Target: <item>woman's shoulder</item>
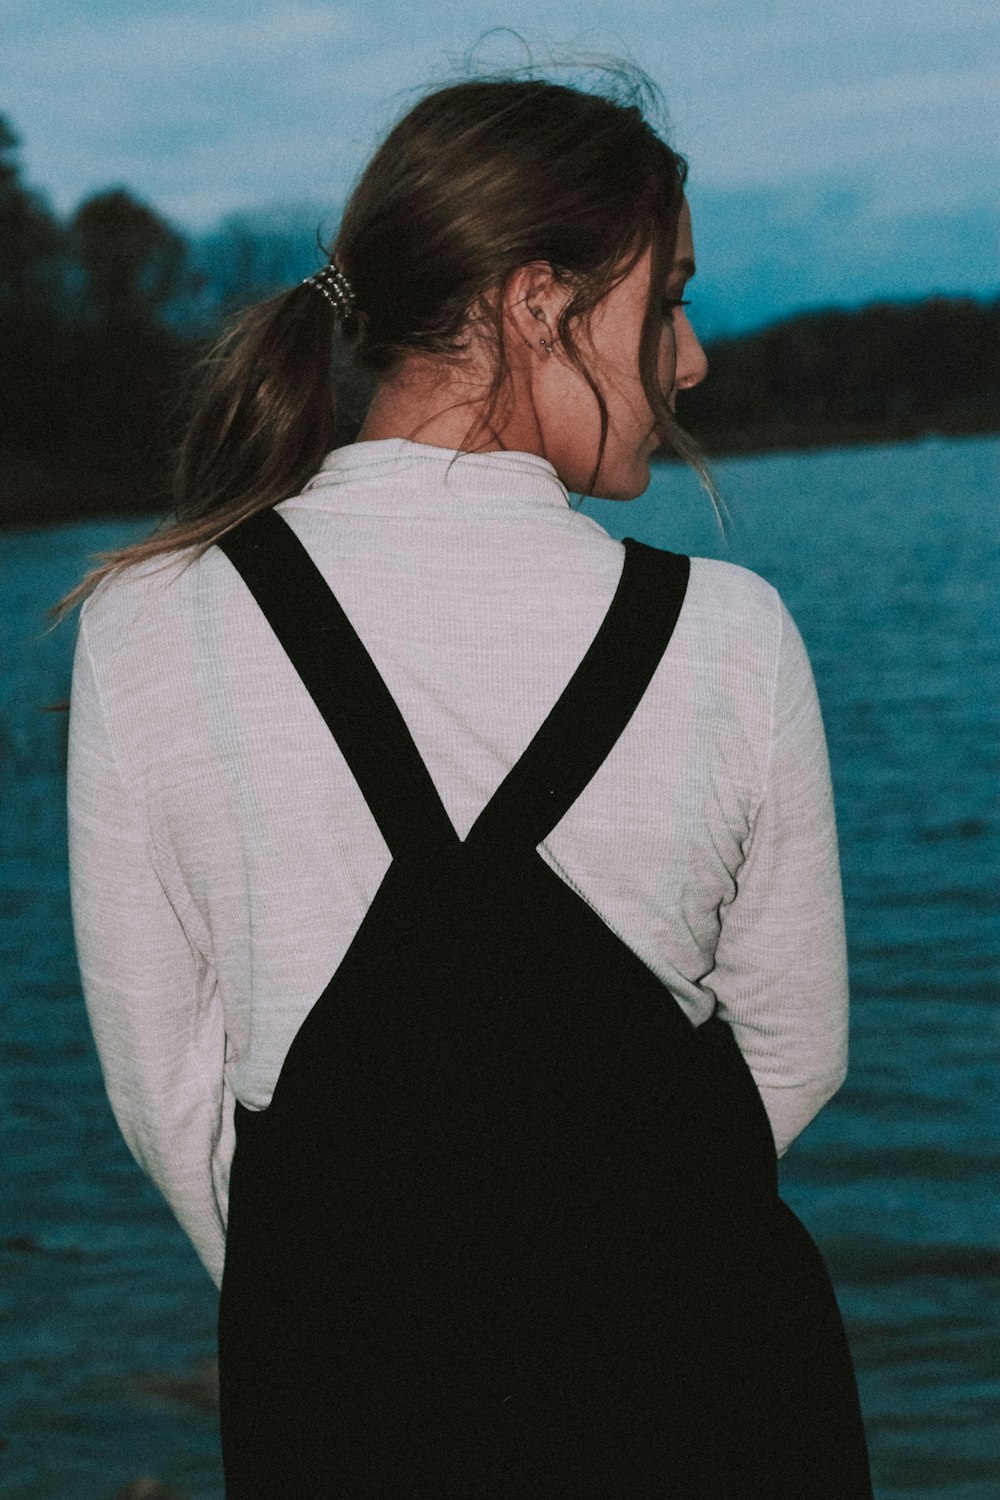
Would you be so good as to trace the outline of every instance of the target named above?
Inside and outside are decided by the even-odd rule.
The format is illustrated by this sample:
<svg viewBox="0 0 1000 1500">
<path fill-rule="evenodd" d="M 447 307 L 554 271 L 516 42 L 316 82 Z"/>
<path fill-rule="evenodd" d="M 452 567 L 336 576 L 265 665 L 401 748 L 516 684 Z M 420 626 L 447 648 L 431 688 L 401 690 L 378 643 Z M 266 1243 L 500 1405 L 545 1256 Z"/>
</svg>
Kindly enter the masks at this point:
<svg viewBox="0 0 1000 1500">
<path fill-rule="evenodd" d="M 126 649 L 142 651 L 154 643 L 161 649 L 190 622 L 192 602 L 209 591 L 216 594 L 225 584 L 228 564 L 219 549 L 213 546 L 197 556 L 190 550 L 168 553 L 127 564 L 104 577 L 84 601 L 79 616 L 92 654 L 106 658 Z"/>
<path fill-rule="evenodd" d="M 722 634 L 745 649 L 778 650 L 788 614 L 782 597 L 774 586 L 760 575 L 741 565 L 722 560 L 693 556 L 691 560 L 691 571 L 686 604 L 690 623 L 696 620 L 699 626 L 715 635 Z"/>
<path fill-rule="evenodd" d="M 795 697 L 814 692 L 811 662 L 802 635 L 780 592 L 762 576 L 742 566 L 719 560 L 693 557 L 687 598 L 682 616 L 692 654 L 706 671 L 712 662 L 716 681 L 756 699 L 761 690 L 772 703 L 778 697 Z"/>
</svg>

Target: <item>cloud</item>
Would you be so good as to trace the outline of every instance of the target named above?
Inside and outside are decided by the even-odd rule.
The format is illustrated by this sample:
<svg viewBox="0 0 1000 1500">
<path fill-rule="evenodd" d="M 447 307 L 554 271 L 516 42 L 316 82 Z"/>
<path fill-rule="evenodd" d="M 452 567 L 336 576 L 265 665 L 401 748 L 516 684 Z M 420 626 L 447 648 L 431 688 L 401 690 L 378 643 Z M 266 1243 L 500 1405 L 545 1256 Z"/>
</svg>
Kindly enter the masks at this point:
<svg viewBox="0 0 1000 1500">
<path fill-rule="evenodd" d="M 327 190 L 344 176 L 353 153 L 326 127 L 315 60 L 324 55 L 342 59 L 357 46 L 360 21 L 335 6 L 285 4 L 269 8 L 265 16 L 218 14 L 206 8 L 192 15 L 132 12 L 109 28 L 77 18 L 58 34 L 58 44 L 38 33 L 17 46 L 20 78 L 46 81 L 42 100 L 30 87 L 22 94 L 28 113 L 44 113 L 41 140 L 35 140 L 14 104 L 14 122 L 25 137 L 29 161 L 40 161 L 42 180 L 55 178 L 57 205 L 65 211 L 83 195 L 111 181 L 123 182 L 184 221 L 215 214 L 223 207 L 266 198 L 287 188 L 289 173 L 299 189 Z M 313 162 L 319 167 L 310 185 Z"/>
<path fill-rule="evenodd" d="M 225 211 L 290 196 L 338 201 L 366 160 L 376 139 L 425 81 L 457 74 L 466 50 L 494 25 L 519 30 L 543 64 L 549 52 L 630 51 L 663 87 L 673 120 L 673 139 L 691 157 L 694 180 L 720 188 L 830 179 L 908 183 L 911 196 L 944 185 L 954 198 L 987 197 L 997 135 L 994 55 L 1000 35 L 1000 15 L 977 0 L 955 0 L 945 15 L 934 0 L 866 0 L 637 0 L 622 10 L 607 0 L 548 0 L 542 29 L 535 0 L 379 0 L 377 5 L 359 1 L 147 0 L 141 8 L 124 0 L 21 0 L 9 9 L 0 98 L 24 139 L 27 174 L 66 211 L 88 192 L 112 182 L 126 184 L 183 223 L 203 225 Z M 488 38 L 479 49 L 484 63 L 524 61 L 518 42 L 509 34 Z"/>
<path fill-rule="evenodd" d="M 717 190 L 696 185 L 690 194 L 699 277 L 693 285 L 692 317 L 699 332 L 708 337 L 753 327 L 796 309 L 833 305 L 846 306 L 940 293 L 995 297 L 1000 293 L 997 272 L 1000 237 L 1000 207 L 977 204 L 943 206 L 932 198 L 916 201 L 889 195 L 878 186 L 832 188 L 829 183 L 813 182 L 778 188 Z"/>
</svg>

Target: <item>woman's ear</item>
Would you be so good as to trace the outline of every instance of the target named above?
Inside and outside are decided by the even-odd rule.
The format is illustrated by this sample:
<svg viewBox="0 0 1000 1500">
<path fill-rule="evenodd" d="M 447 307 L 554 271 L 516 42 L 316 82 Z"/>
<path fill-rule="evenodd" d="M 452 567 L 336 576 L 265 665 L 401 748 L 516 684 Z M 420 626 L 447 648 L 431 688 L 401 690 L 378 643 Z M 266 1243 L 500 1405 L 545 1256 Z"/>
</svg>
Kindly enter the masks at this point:
<svg viewBox="0 0 1000 1500">
<path fill-rule="evenodd" d="M 508 282 L 504 298 L 504 321 L 509 340 L 511 356 L 529 359 L 534 356 L 544 360 L 551 357 L 556 350 L 558 317 L 570 296 L 569 290 L 557 282 L 550 265 L 545 262 L 532 262 L 518 268 Z"/>
</svg>

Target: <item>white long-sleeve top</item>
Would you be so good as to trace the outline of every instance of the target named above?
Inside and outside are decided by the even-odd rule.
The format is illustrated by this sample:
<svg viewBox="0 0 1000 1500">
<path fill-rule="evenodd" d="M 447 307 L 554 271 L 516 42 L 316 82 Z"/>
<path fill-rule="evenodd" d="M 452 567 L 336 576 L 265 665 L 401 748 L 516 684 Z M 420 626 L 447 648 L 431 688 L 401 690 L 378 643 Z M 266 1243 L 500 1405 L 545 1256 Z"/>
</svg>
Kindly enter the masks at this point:
<svg viewBox="0 0 1000 1500">
<path fill-rule="evenodd" d="M 217 1283 L 221 1282 L 235 1098 L 250 1108 L 266 1107 L 291 1040 L 342 958 L 390 864 L 389 852 L 333 738 L 240 576 L 217 547 L 191 565 L 140 564 L 106 581 L 83 606 L 71 693 L 68 795 L 72 911 L 84 995 L 112 1107 L 129 1148 L 166 1198 Z M 826 745 L 812 675 L 801 639 L 778 594 L 760 577 L 732 564 L 696 558 L 676 631 L 638 710 L 599 772 L 539 851 L 656 974 L 695 1024 L 719 1005 L 750 1065 L 782 1153 L 845 1079 L 847 1048 L 847 990 L 842 898 Z M 584 655 L 609 606 L 622 570 L 624 547 L 575 508 L 549 462 L 523 452 L 463 455 L 397 438 L 335 449 L 302 494 L 278 505 L 337 595 L 397 702 L 461 837 L 517 760 Z"/>
</svg>

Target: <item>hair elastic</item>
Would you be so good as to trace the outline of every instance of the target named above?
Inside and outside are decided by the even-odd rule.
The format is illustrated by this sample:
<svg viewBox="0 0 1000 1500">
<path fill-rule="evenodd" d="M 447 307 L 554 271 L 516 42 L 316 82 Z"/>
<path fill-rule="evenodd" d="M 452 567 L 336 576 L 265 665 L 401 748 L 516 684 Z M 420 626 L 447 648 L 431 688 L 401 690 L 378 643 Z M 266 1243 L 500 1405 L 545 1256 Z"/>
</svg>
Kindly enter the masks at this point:
<svg viewBox="0 0 1000 1500">
<path fill-rule="evenodd" d="M 302 284 L 315 287 L 328 301 L 337 310 L 345 317 L 351 314 L 355 305 L 355 297 L 348 278 L 334 261 L 305 279 Z"/>
</svg>

